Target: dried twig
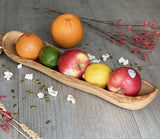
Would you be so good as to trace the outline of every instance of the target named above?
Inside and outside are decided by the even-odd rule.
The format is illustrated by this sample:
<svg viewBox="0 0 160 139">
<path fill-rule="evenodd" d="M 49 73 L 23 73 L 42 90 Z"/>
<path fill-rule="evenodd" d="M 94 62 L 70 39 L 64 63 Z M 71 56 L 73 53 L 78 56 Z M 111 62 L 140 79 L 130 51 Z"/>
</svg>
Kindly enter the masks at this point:
<svg viewBox="0 0 160 139">
<path fill-rule="evenodd" d="M 30 129 L 28 128 L 30 127 L 28 127 L 24 124 L 19 123 L 19 122 L 14 119 L 13 120 L 14 122 L 21 127 L 23 131 L 27 133 L 28 135 L 34 139 L 42 139 L 38 136 L 39 135 Z M 7 115 L 10 119 L 11 117 Z"/>
<path fill-rule="evenodd" d="M 42 139 L 38 136 L 39 135 L 30 129 L 24 124 L 22 124 L 17 121 L 16 120 L 6 113 L 5 113 L 5 117 L 6 116 L 11 119 L 12 118 L 12 119 L 17 125 L 21 127 L 21 129 L 25 132 L 33 139 Z M 25 137 L 28 139 L 28 137 L 17 128 L 12 124 L 10 122 L 6 122 L 5 119 L 4 120 L 0 114 L 0 119 L 6 124 L 10 125 L 12 127 Z M 6 108 L 5 108 L 3 103 L 1 101 L 0 104 L 0 108 L 4 111 L 0 111 L 2 114 L 5 112 L 7 112 Z"/>
<path fill-rule="evenodd" d="M 28 135 L 34 139 L 42 139 L 38 136 L 39 135 L 30 129 L 24 124 L 19 124 L 19 125 L 22 129 L 22 130 L 28 134 Z"/>
<path fill-rule="evenodd" d="M 19 122 L 14 119 L 13 120 L 17 125 L 21 127 L 21 129 L 25 132 L 33 139 L 42 139 L 38 136 L 39 135 L 32 130 L 28 128 L 30 127 L 28 127 L 24 124 L 19 123 Z M 8 115 L 6 115 L 7 117 L 11 118 L 13 118 Z M 13 126 L 12 125 L 12 127 L 13 127 Z M 18 130 L 18 132 L 19 132 L 19 131 Z"/>
<path fill-rule="evenodd" d="M 5 121 L 2 117 L 2 115 L 0 115 L 0 119 L 1 119 L 3 123 L 9 125 L 17 131 L 27 139 L 29 139 L 27 136 L 16 127 L 12 124 Z"/>
<path fill-rule="evenodd" d="M 7 111 L 7 110 L 2 102 L 0 100 L 0 107 L 3 111 Z"/>
</svg>

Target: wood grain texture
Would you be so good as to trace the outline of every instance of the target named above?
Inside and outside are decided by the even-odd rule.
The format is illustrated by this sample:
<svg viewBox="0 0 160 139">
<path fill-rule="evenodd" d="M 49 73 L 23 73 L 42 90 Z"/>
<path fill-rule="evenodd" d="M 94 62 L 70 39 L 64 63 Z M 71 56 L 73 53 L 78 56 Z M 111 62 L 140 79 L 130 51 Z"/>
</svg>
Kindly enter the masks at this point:
<svg viewBox="0 0 160 139">
<path fill-rule="evenodd" d="M 135 111 L 126 110 L 118 107 L 98 97 L 88 94 L 84 92 L 65 85 L 51 78 L 40 72 L 25 66 L 21 69 L 17 69 L 17 63 L 11 60 L 3 52 L 0 56 L 0 94 L 1 95 L 7 94 L 7 98 L 2 101 L 10 112 L 15 113 L 19 113 L 18 116 L 14 116 L 20 123 L 24 123 L 44 139 L 107 139 L 121 138 L 125 139 L 132 138 L 137 139 L 152 138 L 156 139 L 160 138 L 160 109 L 159 104 L 160 95 L 153 102 L 143 109 Z M 55 14 L 46 15 L 41 12 L 33 10 L 32 7 L 44 7 L 69 13 L 73 13 L 78 16 L 94 18 L 103 20 L 104 19 L 110 20 L 119 19 L 123 19 L 123 23 L 133 23 L 147 19 L 160 25 L 159 15 L 160 11 L 160 0 L 141 0 L 137 1 L 129 0 L 128 1 L 124 0 L 117 1 L 111 0 L 67 0 L 69 1 L 61 0 L 26 0 L 19 1 L 15 0 L 10 1 L 4 0 L 0 0 L 1 9 L 0 10 L 0 32 L 5 33 L 11 30 L 18 30 L 24 32 L 31 32 L 36 34 L 46 41 L 56 46 L 51 37 L 50 30 L 51 22 L 59 15 Z M 111 43 L 91 29 L 87 26 L 83 24 L 84 32 L 84 37 L 81 43 L 75 47 L 100 58 L 102 54 L 109 53 L 113 56 L 113 59 L 103 62 L 114 69 L 120 66 L 116 60 L 122 56 L 129 59 L 131 63 L 137 62 L 139 65 L 144 67 L 144 71 L 140 72 L 141 77 L 151 82 L 160 88 L 159 82 L 160 78 L 159 70 L 160 68 L 160 54 L 159 56 L 160 48 L 158 44 L 155 49 L 145 63 L 134 55 L 131 55 L 127 49 Z M 47 87 L 53 85 L 55 89 L 59 91 L 58 97 L 50 97 L 50 103 L 46 103 L 44 99 L 39 99 L 36 95 L 43 84 Z M 0 134 L 2 139 L 22 139 L 24 138 L 11 128 L 11 132 L 7 133 L 0 128 Z M 14 74 L 10 81 L 6 81 L 3 77 L 4 70 L 1 66 L 3 64 L 13 72 Z M 35 79 L 40 79 L 41 85 L 31 81 L 25 80 L 22 84 L 21 81 L 27 73 L 33 73 Z M 76 99 L 76 104 L 74 105 L 66 101 L 67 94 L 73 95 Z M 30 95 L 24 91 L 31 90 L 34 94 Z M 36 105 L 37 109 L 31 109 L 30 105 Z M 51 120 L 50 124 L 46 125 L 46 120 Z M 18 104 L 16 108 L 13 108 L 14 103 Z M 22 101 L 22 97 L 26 97 L 26 101 Z M 15 90 L 14 94 L 11 93 L 11 89 Z M 98 49 L 102 49 L 104 51 L 98 51 Z M 15 95 L 15 99 L 11 97 Z"/>
</svg>

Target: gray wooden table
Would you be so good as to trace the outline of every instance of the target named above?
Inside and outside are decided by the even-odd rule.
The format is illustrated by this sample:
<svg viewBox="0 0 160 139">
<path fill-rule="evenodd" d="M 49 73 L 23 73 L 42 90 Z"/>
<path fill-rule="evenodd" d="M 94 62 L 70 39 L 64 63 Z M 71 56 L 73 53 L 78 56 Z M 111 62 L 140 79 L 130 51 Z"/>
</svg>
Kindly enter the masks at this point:
<svg viewBox="0 0 160 139">
<path fill-rule="evenodd" d="M 0 95 L 5 95 L 8 97 L 2 100 L 8 111 L 12 113 L 14 118 L 21 123 L 25 124 L 37 133 L 44 139 L 116 139 L 114 138 L 127 139 L 131 138 L 138 139 L 156 139 L 160 138 L 160 96 L 157 96 L 153 102 L 141 110 L 133 111 L 120 108 L 102 99 L 87 93 L 62 84 L 40 72 L 25 66 L 20 69 L 16 68 L 18 64 L 10 59 L 3 53 L 0 56 Z M 50 14 L 35 10 L 33 7 L 40 8 L 47 8 L 56 10 L 67 13 L 72 13 L 80 17 L 84 17 L 93 18 L 101 20 L 114 20 L 123 19 L 123 22 L 129 24 L 148 19 L 148 20 L 157 24 L 160 24 L 160 0 L 116 0 L 57 0 L 0 0 L 0 32 L 5 33 L 12 30 L 16 30 L 24 32 L 31 32 L 37 34 L 41 39 L 50 43 L 56 46 L 51 37 L 50 28 L 52 21 L 59 15 L 54 13 Z M 84 37 L 81 43 L 75 47 L 96 56 L 98 58 L 103 54 L 109 53 L 114 58 L 102 62 L 113 68 L 117 68 L 120 66 L 117 61 L 121 57 L 129 59 L 130 63 L 136 63 L 145 68 L 140 73 L 141 77 L 153 83 L 159 88 L 160 86 L 160 73 L 160 48 L 158 44 L 150 56 L 144 61 L 140 59 L 135 55 L 129 52 L 126 47 L 117 45 L 102 37 L 86 25 L 83 23 L 84 33 Z M 48 103 L 43 99 L 39 99 L 36 95 L 40 90 L 41 85 L 45 85 L 47 87 L 52 86 L 59 92 L 57 97 L 53 97 L 49 96 L 50 103 Z M 0 127 L 0 139 L 19 139 L 25 138 L 10 127 L 10 132 L 6 132 Z M 41 84 L 33 81 L 26 80 L 22 82 L 24 78 L 25 74 L 30 74 L 33 73 L 35 79 L 39 79 Z M 3 73 L 7 68 L 14 74 L 10 81 L 3 78 Z M 68 94 L 71 94 L 76 99 L 76 103 L 74 105 L 66 100 Z M 26 92 L 28 90 L 34 93 L 30 94 Z M 31 106 L 37 106 L 34 110 Z M 50 120 L 49 124 L 45 123 Z"/>
</svg>

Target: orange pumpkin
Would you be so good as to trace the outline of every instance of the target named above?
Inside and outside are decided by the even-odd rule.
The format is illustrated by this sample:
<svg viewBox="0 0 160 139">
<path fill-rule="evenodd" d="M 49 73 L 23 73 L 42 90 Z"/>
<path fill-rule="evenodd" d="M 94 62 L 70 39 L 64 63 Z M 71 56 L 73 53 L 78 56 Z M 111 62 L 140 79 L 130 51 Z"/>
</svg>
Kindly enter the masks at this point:
<svg viewBox="0 0 160 139">
<path fill-rule="evenodd" d="M 51 26 L 51 32 L 54 42 L 59 46 L 63 48 L 69 48 L 73 47 L 79 43 L 80 43 L 83 38 L 83 30 L 82 25 L 80 19 L 76 16 L 75 15 L 66 13 L 67 14 L 63 14 L 57 17 L 53 22 Z"/>
</svg>

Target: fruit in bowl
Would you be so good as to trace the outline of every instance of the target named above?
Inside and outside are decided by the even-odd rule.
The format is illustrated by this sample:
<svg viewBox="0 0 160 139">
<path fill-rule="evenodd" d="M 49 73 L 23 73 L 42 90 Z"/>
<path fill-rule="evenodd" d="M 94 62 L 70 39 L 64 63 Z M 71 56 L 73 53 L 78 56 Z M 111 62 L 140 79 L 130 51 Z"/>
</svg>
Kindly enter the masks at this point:
<svg viewBox="0 0 160 139">
<path fill-rule="evenodd" d="M 68 49 L 70 50 L 66 50 L 60 57 L 58 61 L 58 68 L 59 72 L 63 73 L 63 74 L 77 78 L 81 78 L 82 74 L 84 73 L 86 69 L 89 64 L 89 59 L 87 55 L 82 51 L 78 49 Z"/>
<path fill-rule="evenodd" d="M 106 88 L 108 83 L 109 78 L 112 72 L 112 69 L 106 65 L 102 63 L 95 63 L 90 65 L 86 68 L 85 72 L 82 76 L 83 79 L 85 79 L 85 81 L 98 86 L 102 88 Z"/>
<path fill-rule="evenodd" d="M 141 82 L 141 78 L 138 72 L 134 69 L 130 67 L 121 67 L 117 69 L 111 74 L 111 75 L 109 79 L 108 86 L 109 91 L 110 91 L 122 94 L 129 96 L 136 96 L 139 92 L 141 88 L 142 83 Z"/>
<path fill-rule="evenodd" d="M 39 55 L 39 59 L 42 64 L 53 69 L 56 69 L 57 67 L 58 60 L 61 54 L 61 52 L 56 49 L 55 48 L 50 46 L 45 46 L 47 47 L 44 47 L 41 51 Z"/>
<path fill-rule="evenodd" d="M 32 60 L 37 60 L 39 56 L 39 54 L 41 50 L 43 47 L 43 43 L 39 36 L 36 35 L 32 33 L 25 33 L 19 37 L 16 43 L 16 51 L 18 55 L 24 58 Z"/>
</svg>

